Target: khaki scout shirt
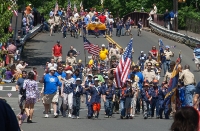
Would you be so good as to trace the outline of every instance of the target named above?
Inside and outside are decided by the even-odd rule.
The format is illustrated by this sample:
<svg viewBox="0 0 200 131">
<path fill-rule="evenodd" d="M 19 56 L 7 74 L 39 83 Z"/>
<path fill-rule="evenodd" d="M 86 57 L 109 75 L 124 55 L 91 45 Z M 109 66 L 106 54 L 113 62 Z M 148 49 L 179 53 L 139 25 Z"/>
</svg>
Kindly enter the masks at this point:
<svg viewBox="0 0 200 131">
<path fill-rule="evenodd" d="M 151 61 L 148 59 L 147 59 L 144 64 L 145 68 L 147 68 L 147 65 L 150 61 L 152 64 L 152 68 L 154 68 L 154 67 L 157 63 L 157 61 L 153 59 Z"/>
<path fill-rule="evenodd" d="M 172 71 L 168 72 L 170 71 L 167 71 L 164 77 L 163 81 L 169 82 L 167 81 L 169 81 L 171 77 Z"/>
<path fill-rule="evenodd" d="M 109 55 L 110 59 L 112 56 L 116 56 L 116 58 L 119 54 L 119 50 L 116 48 L 111 48 L 109 51 Z"/>
<path fill-rule="evenodd" d="M 155 80 L 156 76 L 155 71 L 151 70 L 152 71 L 148 71 L 146 68 L 143 72 L 144 79 L 147 79 L 150 83 L 154 78 Z"/>
<path fill-rule="evenodd" d="M 171 58 L 173 55 L 174 54 L 170 51 L 165 50 L 164 53 L 166 57 L 166 60 L 171 60 Z"/>
<path fill-rule="evenodd" d="M 76 60 L 76 58 L 74 57 L 70 58 L 72 57 L 67 57 L 66 60 L 67 65 L 69 62 L 73 65 L 73 64 L 77 63 Z"/>
<path fill-rule="evenodd" d="M 183 73 L 180 73 L 179 79 L 183 80 L 185 86 L 186 85 L 195 84 L 195 80 L 194 75 L 189 69 L 186 69 L 181 72 Z"/>
</svg>

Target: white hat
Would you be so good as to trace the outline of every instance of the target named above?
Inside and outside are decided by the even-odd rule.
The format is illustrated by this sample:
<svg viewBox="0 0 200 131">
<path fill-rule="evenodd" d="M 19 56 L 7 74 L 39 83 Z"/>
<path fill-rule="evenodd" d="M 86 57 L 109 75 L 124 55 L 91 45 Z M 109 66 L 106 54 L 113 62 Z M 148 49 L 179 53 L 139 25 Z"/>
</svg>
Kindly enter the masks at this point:
<svg viewBox="0 0 200 131">
<path fill-rule="evenodd" d="M 68 74 L 72 74 L 72 71 L 71 70 L 67 70 L 66 73 Z"/>
<path fill-rule="evenodd" d="M 141 53 L 144 53 L 144 51 L 141 51 Z"/>
<path fill-rule="evenodd" d="M 28 4 L 31 5 L 33 4 Z"/>
<path fill-rule="evenodd" d="M 50 67 L 49 69 L 50 71 L 53 70 L 55 71 L 56 69 L 54 67 Z"/>
<path fill-rule="evenodd" d="M 93 75 L 91 74 L 89 74 L 87 75 L 93 77 Z"/>
<path fill-rule="evenodd" d="M 102 47 L 105 47 L 105 44 L 102 44 Z"/>
<path fill-rule="evenodd" d="M 107 74 L 105 77 L 104 75 L 104 79 L 108 79 L 108 78 Z"/>
<path fill-rule="evenodd" d="M 81 81 L 81 79 L 80 78 L 76 78 L 76 81 Z"/>
<path fill-rule="evenodd" d="M 93 79 L 96 81 L 99 81 L 99 79 L 97 78 Z"/>
</svg>

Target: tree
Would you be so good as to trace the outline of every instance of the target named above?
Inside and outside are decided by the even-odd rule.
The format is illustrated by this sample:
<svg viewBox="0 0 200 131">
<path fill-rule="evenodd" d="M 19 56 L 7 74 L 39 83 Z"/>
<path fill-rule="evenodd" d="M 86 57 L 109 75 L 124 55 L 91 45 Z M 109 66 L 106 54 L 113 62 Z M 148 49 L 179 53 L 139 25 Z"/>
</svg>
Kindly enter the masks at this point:
<svg viewBox="0 0 200 131">
<path fill-rule="evenodd" d="M 1 5 L 0 10 L 0 42 L 4 42 L 8 41 L 9 37 L 13 36 L 12 35 L 12 33 L 10 33 L 7 31 L 6 30 L 8 29 L 10 22 L 11 19 L 13 14 L 12 11 L 12 9 L 13 11 L 15 7 L 11 7 L 10 11 L 8 8 L 11 6 L 11 3 L 12 5 L 11 1 L 0 0 L 0 4 L 1 2 L 0 7 Z"/>
</svg>

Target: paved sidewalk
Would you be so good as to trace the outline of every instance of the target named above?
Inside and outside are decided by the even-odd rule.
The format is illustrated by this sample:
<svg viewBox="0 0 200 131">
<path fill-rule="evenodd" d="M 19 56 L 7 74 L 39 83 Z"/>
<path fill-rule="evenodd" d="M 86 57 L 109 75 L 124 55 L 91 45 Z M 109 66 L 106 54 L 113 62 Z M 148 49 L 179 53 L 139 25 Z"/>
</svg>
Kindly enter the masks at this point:
<svg viewBox="0 0 200 131">
<path fill-rule="evenodd" d="M 200 34 L 195 33 L 188 31 L 182 30 L 178 30 L 179 33 L 184 34 L 188 36 L 189 36 L 200 39 Z"/>
</svg>

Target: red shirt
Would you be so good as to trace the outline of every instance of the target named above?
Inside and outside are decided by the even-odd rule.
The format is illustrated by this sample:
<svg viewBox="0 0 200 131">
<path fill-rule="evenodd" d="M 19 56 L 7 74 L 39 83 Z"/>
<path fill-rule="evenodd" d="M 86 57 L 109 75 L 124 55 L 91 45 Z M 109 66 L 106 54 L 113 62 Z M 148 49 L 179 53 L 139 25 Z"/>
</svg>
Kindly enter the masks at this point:
<svg viewBox="0 0 200 131">
<path fill-rule="evenodd" d="M 152 53 L 154 57 L 158 57 L 157 56 L 158 51 L 156 50 L 151 50 Z"/>
<path fill-rule="evenodd" d="M 100 14 L 99 19 L 101 23 L 105 23 L 106 19 L 106 16 L 102 15 L 101 16 Z"/>
<path fill-rule="evenodd" d="M 57 43 L 53 48 L 53 53 L 55 57 L 63 56 L 62 55 L 62 46 L 60 44 L 58 47 Z"/>
</svg>

